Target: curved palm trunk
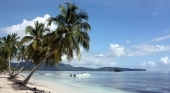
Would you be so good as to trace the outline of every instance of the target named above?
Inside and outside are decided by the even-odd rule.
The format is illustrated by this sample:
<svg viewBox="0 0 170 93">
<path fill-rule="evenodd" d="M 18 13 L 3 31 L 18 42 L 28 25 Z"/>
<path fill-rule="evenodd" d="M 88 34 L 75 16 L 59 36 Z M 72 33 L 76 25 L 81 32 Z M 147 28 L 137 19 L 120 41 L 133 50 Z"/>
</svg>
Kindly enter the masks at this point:
<svg viewBox="0 0 170 93">
<path fill-rule="evenodd" d="M 18 63 L 16 67 L 15 67 L 10 75 L 10 79 L 12 79 L 16 76 L 14 74 L 13 76 L 14 72 L 19 65 L 21 63 Z"/>
<path fill-rule="evenodd" d="M 39 65 L 36 65 L 29 75 L 27 77 L 21 84 L 20 86 L 25 86 L 25 88 L 27 84 L 31 77 L 34 73 L 40 66 L 43 62 L 43 60 L 45 60 L 54 53 L 54 51 L 49 54 L 43 59 L 37 64 Z"/>
<path fill-rule="evenodd" d="M 24 66 L 22 66 L 18 72 L 14 75 L 10 75 L 10 79 L 13 79 L 19 76 L 19 75 L 24 68 Z"/>
<path fill-rule="evenodd" d="M 26 86 L 28 82 L 33 74 L 39 67 L 43 62 L 42 60 L 40 63 L 39 61 L 39 64 L 34 67 L 34 68 L 24 81 L 23 80 L 22 85 Z"/>
<path fill-rule="evenodd" d="M 11 74 L 10 79 L 13 79 L 19 76 L 19 75 L 23 70 L 26 65 L 26 61 L 24 65 L 25 66 L 22 66 L 18 72 L 17 72 L 14 76 L 12 72 L 12 76 Z M 19 63 L 18 65 L 15 67 L 18 67 Z M 30 65 L 29 64 L 29 66 L 30 66 Z"/>
<path fill-rule="evenodd" d="M 9 78 L 12 79 L 13 79 L 19 76 L 22 71 L 24 71 L 24 69 L 26 64 L 25 62 L 24 66 L 22 66 L 18 72 L 14 75 Z M 26 68 L 32 65 L 33 63 L 28 66 Z"/>
</svg>

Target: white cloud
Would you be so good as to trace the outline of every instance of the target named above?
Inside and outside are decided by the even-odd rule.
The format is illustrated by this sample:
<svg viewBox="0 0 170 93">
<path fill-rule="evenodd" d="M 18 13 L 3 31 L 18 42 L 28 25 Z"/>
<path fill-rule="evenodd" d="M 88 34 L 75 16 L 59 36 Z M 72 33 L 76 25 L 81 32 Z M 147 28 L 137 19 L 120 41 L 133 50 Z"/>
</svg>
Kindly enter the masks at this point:
<svg viewBox="0 0 170 93">
<path fill-rule="evenodd" d="M 20 38 L 24 37 L 26 35 L 25 30 L 26 27 L 29 26 L 33 26 L 34 28 L 34 22 L 37 21 L 44 23 L 48 23 L 47 22 L 46 20 L 51 16 L 49 14 L 45 14 L 47 15 L 44 15 L 44 17 L 37 17 L 30 21 L 29 21 L 25 19 L 23 19 L 23 22 L 19 24 L 10 26 L 8 27 L 2 28 L 0 29 L 8 34 L 13 33 L 17 33 L 18 35 L 19 37 L 20 35 Z M 51 30 L 54 30 L 56 27 L 56 25 L 52 24 L 50 27 Z"/>
<path fill-rule="evenodd" d="M 110 46 L 111 54 L 115 56 L 119 56 L 117 57 L 125 55 L 125 48 L 124 47 L 117 44 L 110 44 Z"/>
<path fill-rule="evenodd" d="M 150 54 L 153 54 L 159 52 L 170 51 L 170 46 L 160 45 L 150 45 L 144 44 L 142 45 L 135 45 L 131 46 L 133 47 L 135 51 L 132 51 L 132 54 L 130 55 L 135 56 L 135 55 L 138 56 L 142 56 Z"/>
<path fill-rule="evenodd" d="M 132 41 L 129 40 L 127 40 L 126 43 L 128 44 Z"/>
<path fill-rule="evenodd" d="M 141 63 L 141 67 L 145 68 L 149 68 L 152 67 L 153 68 L 154 67 L 161 68 L 159 67 L 164 68 L 165 68 L 170 66 L 170 58 L 167 56 L 163 56 L 165 57 L 161 57 L 159 62 L 156 63 L 152 61 Z"/>
<path fill-rule="evenodd" d="M 148 67 L 156 67 L 156 66 L 155 62 L 151 61 L 147 62 L 141 63 L 141 67 L 145 68 Z"/>
<path fill-rule="evenodd" d="M 96 54 L 95 56 L 103 57 L 105 55 L 101 54 Z"/>
<path fill-rule="evenodd" d="M 145 63 L 141 63 L 141 67 L 146 67 L 147 65 L 146 61 Z"/>
<path fill-rule="evenodd" d="M 126 56 L 130 56 L 128 57 L 135 56 L 143 56 L 151 54 L 154 54 L 160 52 L 165 52 L 170 51 L 170 46 L 160 45 L 150 45 L 146 44 L 138 45 L 132 45 L 130 49 L 128 49 L 123 46 L 121 46 L 117 44 L 112 44 L 111 42 L 110 47 L 110 52 L 111 56 L 115 57 Z"/>
<path fill-rule="evenodd" d="M 164 65 L 169 65 L 170 63 L 170 58 L 166 56 L 164 58 L 163 56 L 160 60 L 160 62 Z"/>
<path fill-rule="evenodd" d="M 149 61 L 151 62 L 148 62 L 148 65 L 152 67 L 155 67 L 156 66 L 154 62 L 153 61 Z"/>
<path fill-rule="evenodd" d="M 78 60 L 78 57 L 77 59 L 76 54 L 73 59 L 70 63 L 72 65 L 76 67 L 88 67 L 92 68 L 107 67 L 111 67 L 115 66 L 117 62 L 116 63 L 116 59 L 108 56 L 109 55 L 101 54 L 96 54 L 90 53 L 83 51 L 82 50 L 82 55 L 80 60 Z M 63 61 L 61 62 L 68 64 L 68 61 L 66 60 L 66 56 L 64 56 L 62 57 Z"/>
<path fill-rule="evenodd" d="M 168 36 L 159 37 L 152 40 L 150 41 L 164 41 L 162 40 L 169 39 L 170 37 L 170 35 L 166 35 Z"/>
<path fill-rule="evenodd" d="M 154 12 L 152 15 L 154 16 L 159 14 L 159 12 Z"/>
</svg>

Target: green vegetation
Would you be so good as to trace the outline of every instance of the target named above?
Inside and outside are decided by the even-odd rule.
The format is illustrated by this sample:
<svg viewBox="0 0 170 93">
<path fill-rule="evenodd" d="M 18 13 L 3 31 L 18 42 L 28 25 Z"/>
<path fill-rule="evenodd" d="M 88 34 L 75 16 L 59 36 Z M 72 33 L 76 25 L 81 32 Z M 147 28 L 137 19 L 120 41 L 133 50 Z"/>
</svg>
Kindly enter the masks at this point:
<svg viewBox="0 0 170 93">
<path fill-rule="evenodd" d="M 18 47 L 17 49 L 18 41 L 17 41 L 19 38 L 16 33 L 11 33 L 13 34 L 10 34 L 2 38 L 0 38 L 0 56 L 1 60 L 4 60 L 4 62 L 8 62 L 8 71 L 10 74 L 11 76 L 11 69 L 10 66 L 11 68 L 10 62 L 14 57 L 15 59 L 15 57 L 17 53 Z"/>
<path fill-rule="evenodd" d="M 23 37 L 20 42 L 19 38 L 16 33 L 13 33 L 1 38 L 0 39 L 0 72 L 8 71 L 10 75 L 10 79 L 14 78 L 18 75 L 24 70 L 24 68 L 28 69 L 32 69 L 29 75 L 22 82 L 21 81 L 19 86 L 21 89 L 25 89 L 28 82 L 36 70 L 40 69 L 42 70 L 46 70 L 50 69 L 47 67 L 55 67 L 55 71 L 88 71 L 113 71 L 117 72 L 129 70 L 125 68 L 107 67 L 97 69 L 78 67 L 73 67 L 70 65 L 60 64 L 60 62 L 62 62 L 62 56 L 66 56 L 66 60 L 71 61 L 75 53 L 79 60 L 81 59 L 81 55 L 80 46 L 86 50 L 87 51 L 89 50 L 90 46 L 89 41 L 90 43 L 90 37 L 88 34 L 88 32 L 91 28 L 89 24 L 88 23 L 88 17 L 87 13 L 83 10 L 81 10 L 73 3 L 68 3 L 68 2 L 63 5 L 59 5 L 60 15 L 59 13 L 56 17 L 52 17 L 48 18 L 47 23 L 48 21 L 48 25 L 47 28 L 45 23 L 41 23 L 37 21 L 34 24 L 34 26 L 28 26 L 25 28 L 25 32 L 30 35 Z M 14 57 L 15 58 L 19 60 L 26 61 L 23 63 L 19 63 L 14 66 L 13 64 L 12 69 L 13 71 L 11 71 L 11 61 Z M 55 23 L 57 27 L 54 31 L 51 31 L 48 27 L 53 23 Z M 14 69 L 15 70 L 17 70 L 18 68 L 18 72 L 14 74 Z M 41 64 L 42 65 L 46 67 L 47 68 L 42 68 Z M 31 65 L 28 61 L 32 60 Z M 56 64 L 59 64 L 57 67 Z"/>
<path fill-rule="evenodd" d="M 50 67 L 54 66 L 62 61 L 62 57 L 64 54 L 69 62 L 73 59 L 73 56 L 75 53 L 80 61 L 81 56 L 80 47 L 81 46 L 87 51 L 88 51 L 90 46 L 89 44 L 90 38 L 88 34 L 88 32 L 91 28 L 89 24 L 88 23 L 88 16 L 86 12 L 82 10 L 81 10 L 73 3 L 68 3 L 68 2 L 63 5 L 59 5 L 60 14 L 55 17 L 49 17 L 47 21 L 50 27 L 51 23 L 55 23 L 57 27 L 54 31 L 52 31 L 47 27 L 46 27 L 45 23 L 41 23 L 37 21 L 35 22 L 34 27 L 30 26 L 25 27 L 25 32 L 29 35 L 22 38 L 21 41 L 18 40 L 19 38 L 16 33 L 9 34 L 7 37 L 0 38 L 0 58 L 6 61 L 0 62 L 0 65 L 2 70 L 1 71 L 7 70 L 10 74 L 10 79 L 14 78 L 26 67 L 29 60 L 33 61 L 34 67 L 26 79 L 22 82 L 20 82 L 20 88 L 26 88 L 26 86 L 29 80 L 35 71 L 38 70 L 41 65 L 45 62 L 46 67 L 50 66 Z M 19 68 L 20 63 L 19 63 L 12 68 L 13 71 L 11 71 L 11 61 L 14 57 L 15 58 L 19 60 L 24 60 L 26 61 L 23 66 Z M 18 72 L 14 74 L 14 70 L 15 70 L 18 69 L 20 70 Z M 8 65 L 8 69 L 6 68 Z"/>
<path fill-rule="evenodd" d="M 0 72 L 5 72 L 3 71 L 7 70 L 8 66 L 8 63 L 4 61 L 0 60 Z"/>
<path fill-rule="evenodd" d="M 47 28 L 45 26 L 43 23 L 35 22 L 35 28 L 28 26 L 26 29 L 26 33 L 30 33 L 30 36 L 26 36 L 22 39 L 20 43 L 21 45 L 25 43 L 30 42 L 28 46 L 25 51 L 25 55 L 27 56 L 27 60 L 33 60 L 33 63 L 36 64 L 36 65 L 26 79 L 22 82 L 21 86 L 26 86 L 26 85 L 33 74 L 41 65 L 45 60 L 45 66 L 53 66 L 58 63 L 62 61 L 62 60 L 61 56 L 66 55 L 68 61 L 71 61 L 75 52 L 76 54 L 80 60 L 81 55 L 80 50 L 80 44 L 85 50 L 89 51 L 89 42 L 90 38 L 87 32 L 90 30 L 90 26 L 87 22 L 88 18 L 87 12 L 79 10 L 79 8 L 73 3 L 66 3 L 65 2 L 66 6 L 62 5 L 59 6 L 60 10 L 60 14 L 54 18 L 50 17 L 48 20 L 48 25 L 50 26 L 52 22 L 56 24 L 57 24 L 57 28 L 55 31 L 51 31 Z"/>
</svg>

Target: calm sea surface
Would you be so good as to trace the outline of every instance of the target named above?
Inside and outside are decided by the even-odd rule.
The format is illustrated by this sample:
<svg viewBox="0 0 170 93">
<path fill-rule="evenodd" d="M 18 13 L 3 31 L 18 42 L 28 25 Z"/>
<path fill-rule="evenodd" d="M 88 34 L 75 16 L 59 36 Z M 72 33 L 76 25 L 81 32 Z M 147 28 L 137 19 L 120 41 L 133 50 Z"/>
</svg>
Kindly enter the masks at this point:
<svg viewBox="0 0 170 93">
<path fill-rule="evenodd" d="M 55 84 L 56 82 L 67 86 L 80 88 L 80 89 L 86 86 L 90 86 L 95 88 L 89 88 L 91 89 L 95 89 L 91 91 L 94 93 L 99 93 L 100 89 L 102 89 L 102 91 L 101 93 L 135 93 L 170 93 L 170 72 L 152 72 L 144 71 L 128 72 L 98 72 L 90 71 L 87 73 L 91 73 L 91 76 L 87 77 L 76 78 L 74 77 L 70 77 L 70 73 L 71 74 L 81 73 L 81 71 L 60 71 L 61 74 L 59 75 L 54 75 L 54 72 L 45 72 L 43 73 L 48 73 L 48 75 L 39 75 L 40 72 L 35 72 L 32 78 L 36 80 L 45 81 L 52 83 L 50 84 Z M 23 74 L 28 75 L 27 71 Z"/>
</svg>

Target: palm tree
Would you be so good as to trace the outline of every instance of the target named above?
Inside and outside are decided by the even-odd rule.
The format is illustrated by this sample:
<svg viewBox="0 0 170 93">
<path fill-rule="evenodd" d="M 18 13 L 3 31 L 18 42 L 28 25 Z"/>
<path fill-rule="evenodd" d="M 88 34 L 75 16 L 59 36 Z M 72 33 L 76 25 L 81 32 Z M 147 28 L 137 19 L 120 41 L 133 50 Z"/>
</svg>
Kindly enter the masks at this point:
<svg viewBox="0 0 170 93">
<path fill-rule="evenodd" d="M 21 45 L 27 42 L 28 42 L 30 43 L 25 50 L 25 54 L 23 55 L 27 56 L 27 61 L 30 60 L 35 59 L 33 60 L 38 60 L 40 58 L 36 57 L 41 54 L 38 54 L 41 52 L 43 47 L 42 48 L 43 42 L 45 40 L 43 40 L 45 32 L 48 31 L 49 31 L 49 29 L 44 27 L 46 26 L 42 23 L 39 23 L 37 20 L 35 23 L 35 28 L 31 26 L 28 26 L 26 29 L 26 33 L 29 33 L 30 35 L 31 36 L 26 36 L 23 38 L 22 39 L 20 42 L 20 46 Z M 36 62 L 38 61 L 34 61 Z"/>
<path fill-rule="evenodd" d="M 47 29 L 43 23 L 39 23 L 37 20 L 35 23 L 35 27 L 30 26 L 26 27 L 26 33 L 28 33 L 31 35 L 27 36 L 26 36 L 23 38 L 22 39 L 20 42 L 20 46 L 21 45 L 28 42 L 30 43 L 27 47 L 24 52 L 24 56 L 28 57 L 26 59 L 26 61 L 32 60 L 34 63 L 35 64 L 37 65 L 38 64 L 41 57 L 41 55 L 43 51 L 44 47 L 43 49 L 44 39 L 44 35 L 46 31 L 50 31 L 48 28 Z"/>
<path fill-rule="evenodd" d="M 25 50 L 26 50 L 26 45 L 20 45 L 22 46 L 18 46 L 19 50 L 19 52 L 17 56 L 17 60 L 19 61 L 19 60 L 24 61 L 25 60 L 26 61 Z M 26 63 L 25 61 L 25 64 L 21 67 L 17 73 L 11 76 L 10 75 L 10 79 L 14 79 L 14 78 L 18 77 L 18 76 L 23 70 L 26 64 Z M 14 70 L 13 68 L 13 71 L 12 74 L 16 68 L 17 68 L 20 63 L 21 62 L 19 62 L 17 66 L 16 66 Z"/>
<path fill-rule="evenodd" d="M 16 33 L 11 33 L 13 34 L 8 34 L 8 36 L 6 37 L 0 38 L 0 50 L 1 54 L 0 52 L 1 56 L 0 54 L 1 58 L 2 59 L 8 62 L 8 71 L 10 74 L 11 76 L 11 68 L 9 67 L 11 67 L 10 63 L 12 62 L 10 62 L 14 57 L 15 59 L 15 57 L 17 53 L 17 49 L 18 51 L 17 45 L 18 41 L 17 41 L 19 38 Z"/>
<path fill-rule="evenodd" d="M 54 60 L 57 64 L 58 63 L 62 61 L 61 57 L 64 55 L 68 56 L 67 57 L 67 60 L 70 61 L 73 57 L 73 55 L 74 51 L 77 55 L 80 60 L 81 55 L 80 50 L 80 46 L 78 45 L 82 45 L 83 48 L 88 51 L 89 49 L 89 44 L 90 38 L 87 32 L 90 30 L 90 26 L 87 22 L 88 18 L 88 16 L 86 12 L 81 10 L 79 11 L 78 12 L 78 8 L 75 4 L 67 3 L 66 2 L 67 7 L 60 5 L 60 10 L 61 14 L 54 18 L 52 17 L 48 19 L 49 25 L 53 22 L 57 24 L 58 27 L 57 28 L 54 32 L 44 35 L 44 40 L 43 44 L 44 48 L 40 48 L 42 49 L 41 55 L 37 65 L 31 72 L 28 76 L 22 83 L 22 85 L 26 86 L 26 85 L 36 69 L 42 64 L 45 59 L 46 61 L 47 66 L 49 64 L 54 65 L 53 62 Z M 49 42 L 46 42 L 47 41 Z"/>
<path fill-rule="evenodd" d="M 86 12 L 82 10 L 78 11 L 80 9 L 73 3 L 74 4 L 68 3 L 64 3 L 68 6 L 61 5 L 59 6 L 60 10 L 61 13 L 57 16 L 54 18 L 52 17 L 48 19 L 48 25 L 51 25 L 52 21 L 53 22 L 58 25 L 58 27 L 56 31 L 57 34 L 58 32 L 58 37 L 63 39 L 60 40 L 62 47 L 65 47 L 65 54 L 67 55 L 67 59 L 70 60 L 72 59 L 73 55 L 73 51 L 76 51 L 76 53 L 79 59 L 80 59 L 81 53 L 80 55 L 80 50 L 79 45 L 82 45 L 84 49 L 88 51 L 89 49 L 89 44 L 90 38 L 87 32 L 91 29 L 90 25 L 87 23 L 88 19 L 88 16 Z"/>
</svg>

